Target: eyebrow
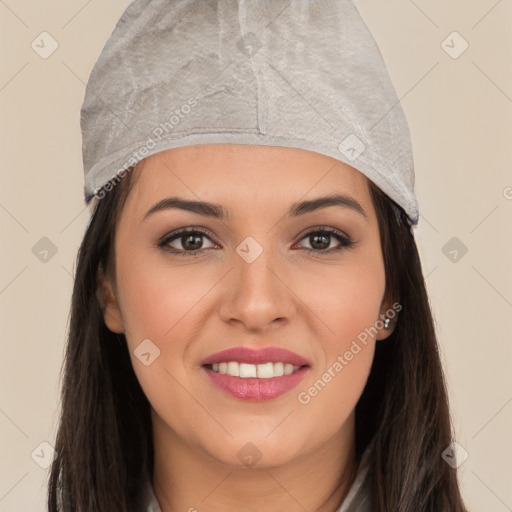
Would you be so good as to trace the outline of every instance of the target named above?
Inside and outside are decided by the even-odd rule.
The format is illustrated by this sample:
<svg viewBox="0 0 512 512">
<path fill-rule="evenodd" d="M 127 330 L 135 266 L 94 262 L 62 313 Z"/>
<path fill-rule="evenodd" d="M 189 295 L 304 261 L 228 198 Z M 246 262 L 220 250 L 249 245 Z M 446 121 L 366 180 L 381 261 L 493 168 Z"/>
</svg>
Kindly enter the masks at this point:
<svg viewBox="0 0 512 512">
<path fill-rule="evenodd" d="M 224 220 L 229 217 L 228 212 L 219 204 L 208 202 L 187 200 L 177 197 L 169 197 L 161 200 L 151 207 L 144 216 L 143 220 L 145 220 L 151 215 L 159 211 L 170 209 L 180 209 L 208 217 Z M 339 206 L 351 209 L 368 219 L 368 215 L 360 203 L 353 198 L 349 196 L 341 194 L 332 194 L 310 200 L 294 203 L 286 215 L 289 218 L 295 217 L 316 211 L 323 208 L 333 206 Z"/>
</svg>

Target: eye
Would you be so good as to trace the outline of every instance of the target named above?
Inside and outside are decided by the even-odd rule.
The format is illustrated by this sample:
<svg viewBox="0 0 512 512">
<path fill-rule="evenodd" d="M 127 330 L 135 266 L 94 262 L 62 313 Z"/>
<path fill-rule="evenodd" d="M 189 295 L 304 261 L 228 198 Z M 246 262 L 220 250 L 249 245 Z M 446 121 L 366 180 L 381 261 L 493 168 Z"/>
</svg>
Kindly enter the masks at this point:
<svg viewBox="0 0 512 512">
<path fill-rule="evenodd" d="M 195 228 L 191 229 L 185 229 L 164 237 L 157 245 L 174 254 L 185 256 L 194 255 L 204 249 L 202 239 L 207 238 L 211 240 L 206 234 L 206 232 L 199 228 Z M 170 245 L 174 242 L 178 247 Z"/>
<path fill-rule="evenodd" d="M 348 236 L 332 228 L 324 228 L 309 232 L 302 240 L 306 240 L 311 244 L 312 248 L 305 248 L 305 250 L 309 252 L 324 253 L 338 252 L 349 248 L 356 244 Z M 337 247 L 330 247 L 332 242 L 332 238 L 336 239 L 339 244 Z"/>
</svg>

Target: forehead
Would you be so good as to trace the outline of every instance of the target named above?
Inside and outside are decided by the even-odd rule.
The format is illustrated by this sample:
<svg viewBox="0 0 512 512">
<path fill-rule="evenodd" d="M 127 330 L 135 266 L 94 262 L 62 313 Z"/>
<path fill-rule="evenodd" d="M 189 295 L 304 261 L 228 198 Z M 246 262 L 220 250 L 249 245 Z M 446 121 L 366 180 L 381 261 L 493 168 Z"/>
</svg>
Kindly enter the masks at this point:
<svg viewBox="0 0 512 512">
<path fill-rule="evenodd" d="M 367 178 L 353 167 L 331 157 L 307 150 L 284 147 L 225 144 L 211 144 L 179 147 L 152 155 L 141 162 L 133 172 L 133 186 L 127 201 L 133 209 L 147 209 L 156 201 L 166 196 L 177 195 L 192 199 L 212 199 L 227 204 L 240 205 L 245 208 L 268 205 L 275 202 L 283 204 L 305 198 L 336 192 L 347 194 L 368 206 L 370 199 Z"/>
</svg>

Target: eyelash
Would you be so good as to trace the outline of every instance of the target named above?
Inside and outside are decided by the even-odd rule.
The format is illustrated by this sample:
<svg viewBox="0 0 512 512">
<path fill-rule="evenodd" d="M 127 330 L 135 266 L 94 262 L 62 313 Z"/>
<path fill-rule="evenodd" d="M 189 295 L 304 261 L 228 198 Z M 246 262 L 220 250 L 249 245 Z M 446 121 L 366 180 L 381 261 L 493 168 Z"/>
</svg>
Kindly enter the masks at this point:
<svg viewBox="0 0 512 512">
<path fill-rule="evenodd" d="M 356 244 L 349 237 L 332 228 L 322 228 L 320 229 L 312 230 L 301 238 L 300 241 L 314 234 L 326 234 L 333 237 L 341 243 L 341 246 L 337 248 L 325 249 L 312 249 L 306 248 L 302 249 L 310 253 L 329 254 L 333 252 L 339 252 L 352 247 Z M 172 254 L 183 256 L 192 256 L 208 249 L 200 249 L 192 251 L 179 250 L 167 247 L 169 243 L 188 234 L 199 234 L 211 239 L 207 232 L 201 228 L 189 228 L 164 237 L 157 245 Z"/>
</svg>

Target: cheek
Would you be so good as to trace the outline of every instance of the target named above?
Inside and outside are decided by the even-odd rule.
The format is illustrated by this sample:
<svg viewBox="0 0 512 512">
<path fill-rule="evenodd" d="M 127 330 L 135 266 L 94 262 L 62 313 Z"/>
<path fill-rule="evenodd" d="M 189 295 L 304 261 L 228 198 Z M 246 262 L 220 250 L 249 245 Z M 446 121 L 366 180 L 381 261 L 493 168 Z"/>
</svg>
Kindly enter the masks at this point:
<svg viewBox="0 0 512 512">
<path fill-rule="evenodd" d="M 173 345 L 177 338 L 183 338 L 183 330 L 186 329 L 194 315 L 194 309 L 201 301 L 215 282 L 211 274 L 201 273 L 189 266 L 174 267 L 172 270 L 161 255 L 148 255 L 140 252 L 133 251 L 130 258 L 120 259 L 119 266 L 120 288 L 122 287 L 121 307 L 125 326 L 133 344 L 146 338 L 153 339 L 159 344 L 173 338 Z"/>
<path fill-rule="evenodd" d="M 118 263 L 119 288 L 121 295 L 121 306 L 129 351 L 135 373 L 146 395 L 154 407 L 164 412 L 171 402 L 181 411 L 190 411 L 190 398 L 180 385 L 188 379 L 190 371 L 195 371 L 192 360 L 188 355 L 194 340 L 199 338 L 204 325 L 203 318 L 209 314 L 208 293 L 219 280 L 218 274 L 206 265 L 203 270 L 187 265 L 171 267 L 163 256 L 150 256 L 134 249 L 130 254 L 130 258 L 119 258 Z M 151 363 L 146 366 L 137 355 L 148 352 Z M 143 341 L 148 339 L 152 342 L 142 345 Z M 197 392 L 187 385 L 187 389 L 194 393 Z M 148 348 L 142 352 L 143 346 Z M 195 420 L 193 415 L 189 421 Z"/>
<path fill-rule="evenodd" d="M 333 331 L 321 339 L 322 349 L 322 357 L 312 371 L 312 375 L 297 392 L 297 401 L 304 429 L 317 429 L 317 433 L 324 441 L 335 434 L 351 415 L 364 390 L 372 365 L 375 347 L 374 333 L 370 330 L 378 318 L 381 295 L 375 291 L 375 282 L 370 279 L 365 280 L 359 276 L 353 275 L 342 282 L 334 283 L 328 291 L 332 301 L 319 301 L 322 321 Z M 325 418 L 322 427 L 318 430 L 318 418 Z M 352 280 L 358 285 L 352 287 Z"/>
<path fill-rule="evenodd" d="M 341 351 L 348 350 L 353 339 L 364 338 L 364 333 L 368 333 L 378 320 L 385 287 L 385 278 L 383 266 L 380 259 L 374 258 L 371 263 L 361 258 L 344 266 L 318 268 L 309 277 L 302 292 L 303 300 L 311 310 L 315 312 L 320 322 L 324 324 L 324 349 L 330 360 Z M 313 287 L 314 281 L 320 284 Z"/>
<path fill-rule="evenodd" d="M 119 260 L 120 291 L 122 285 L 121 307 L 126 330 L 126 337 L 134 371 L 144 392 L 156 413 L 182 437 L 187 437 L 189 428 L 198 429 L 203 417 L 190 396 L 199 396 L 200 390 L 194 389 L 187 380 L 190 368 L 185 365 L 189 342 L 194 339 L 201 328 L 201 323 L 194 320 L 204 302 L 205 296 L 216 280 L 198 274 L 189 267 L 169 269 L 165 263 L 154 258 L 150 261 L 142 255 L 132 252 L 130 259 Z M 145 352 L 149 352 L 150 364 L 146 366 L 139 358 L 141 343 L 149 338 L 151 344 L 146 343 Z"/>
<path fill-rule="evenodd" d="M 356 405 L 364 389 L 372 365 L 375 346 L 376 324 L 379 316 L 385 285 L 384 269 L 379 260 L 374 259 L 371 265 L 360 258 L 358 263 L 344 267 L 322 269 L 320 274 L 315 276 L 322 285 L 317 287 L 308 286 L 304 302 L 317 314 L 323 335 L 320 341 L 322 358 L 318 360 L 312 376 L 299 391 L 297 398 L 305 412 L 304 417 L 315 418 L 329 410 L 329 425 L 325 425 L 326 435 L 332 434 L 344 422 Z"/>
</svg>

